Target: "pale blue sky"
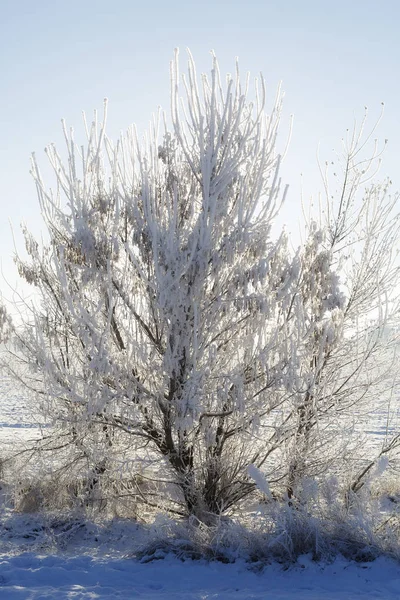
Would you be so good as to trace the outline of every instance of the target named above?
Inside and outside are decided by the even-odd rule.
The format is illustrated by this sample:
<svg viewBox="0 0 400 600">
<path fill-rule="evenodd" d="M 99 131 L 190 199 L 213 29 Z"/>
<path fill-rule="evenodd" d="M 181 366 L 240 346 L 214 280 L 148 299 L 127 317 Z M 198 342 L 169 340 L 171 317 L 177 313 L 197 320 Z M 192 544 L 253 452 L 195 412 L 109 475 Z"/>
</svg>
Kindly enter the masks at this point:
<svg viewBox="0 0 400 600">
<path fill-rule="evenodd" d="M 183 66 L 185 48 L 190 46 L 199 70 L 210 70 L 210 49 L 216 50 L 222 72 L 233 70 L 235 56 L 239 56 L 242 71 L 249 71 L 255 75 L 262 70 L 273 97 L 278 82 L 282 79 L 286 97 L 282 128 L 286 130 L 290 112 L 295 114 L 292 142 L 282 175 L 291 186 L 285 214 L 287 219 L 298 212 L 300 172 L 304 173 L 305 197 L 321 189 L 315 158 L 317 146 L 321 143 L 323 159 L 336 146 L 347 127 L 351 127 L 355 115 L 362 117 L 364 104 L 370 108 L 372 122 L 379 113 L 381 100 L 385 101 L 385 116 L 377 136 L 390 139 L 381 176 L 391 175 L 396 189 L 400 189 L 399 165 L 400 145 L 400 71 L 400 2 L 396 0 L 318 0 L 181 1 L 89 0 L 0 0 L 0 55 L 1 59 L 0 100 L 0 208 L 0 255 L 5 276 L 13 285 L 17 278 L 12 260 L 13 246 L 9 218 L 17 231 L 22 219 L 35 232 L 40 232 L 40 221 L 35 189 L 29 174 L 29 155 L 36 150 L 41 165 L 45 163 L 44 148 L 51 140 L 61 144 L 60 117 L 80 131 L 82 109 L 89 113 L 96 107 L 101 109 L 104 95 L 109 98 L 109 131 L 113 137 L 134 121 L 142 131 L 159 104 L 168 109 L 169 63 L 175 46 L 180 47 Z M 10 295 L 3 281 L 0 288 L 5 295 Z"/>
</svg>

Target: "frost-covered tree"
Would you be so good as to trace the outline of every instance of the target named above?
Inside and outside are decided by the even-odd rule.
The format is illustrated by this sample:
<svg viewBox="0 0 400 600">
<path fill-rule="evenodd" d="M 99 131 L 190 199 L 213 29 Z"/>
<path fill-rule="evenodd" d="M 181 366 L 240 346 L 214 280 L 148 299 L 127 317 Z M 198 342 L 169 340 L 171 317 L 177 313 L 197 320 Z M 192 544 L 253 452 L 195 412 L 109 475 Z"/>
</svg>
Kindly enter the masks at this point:
<svg viewBox="0 0 400 600">
<path fill-rule="evenodd" d="M 296 434 L 291 438 L 288 490 L 289 496 L 302 476 L 335 470 L 349 477 L 354 491 L 366 473 L 363 466 L 360 474 L 356 458 L 363 463 L 368 456 L 368 448 L 360 452 L 358 435 L 354 435 L 354 421 L 359 421 L 359 434 L 366 417 L 375 411 L 388 411 L 389 401 L 399 382 L 396 364 L 399 342 L 398 320 L 399 316 L 399 276 L 398 247 L 399 235 L 398 194 L 390 196 L 390 180 L 379 183 L 371 182 L 379 167 L 381 154 L 376 145 L 369 155 L 368 143 L 375 129 L 365 135 L 366 113 L 360 126 L 353 129 L 342 142 L 342 150 L 337 157 L 334 174 L 330 177 L 327 162 L 322 173 L 326 195 L 320 202 L 318 219 L 308 223 L 309 234 L 302 251 L 308 266 L 300 275 L 295 299 L 302 307 L 301 328 L 293 332 L 297 346 L 304 348 L 293 381 L 293 401 L 297 412 Z M 396 431 L 393 438 L 385 440 L 378 456 L 398 448 L 398 436 Z M 373 467 L 374 460 L 367 463 Z"/>
<path fill-rule="evenodd" d="M 248 79 L 243 86 L 238 72 L 223 83 L 214 57 L 210 79 L 203 75 L 199 86 L 191 57 L 187 77 L 182 78 L 185 100 L 181 101 L 177 54 L 171 66 L 171 127 L 162 113 L 155 118 L 149 133 L 141 143 L 133 127 L 114 145 L 105 133 L 106 113 L 102 122 L 86 125 L 87 145 L 80 147 L 64 124 L 68 156 L 65 162 L 52 145 L 46 150 L 57 180 L 54 190 L 46 188 L 34 156 L 32 170 L 50 243 L 40 246 L 25 229 L 28 260 L 16 260 L 21 275 L 38 290 L 39 303 L 32 310 L 33 318 L 19 334 L 20 351 L 32 372 L 23 381 L 36 392 L 41 410 L 52 420 L 54 434 L 46 434 L 37 448 L 62 454 L 70 466 L 87 462 L 90 491 L 107 470 L 131 465 L 158 456 L 158 475 L 153 463 L 153 474 L 175 486 L 167 488 L 170 505 L 205 520 L 230 508 L 255 489 L 247 467 L 267 470 L 270 482 L 285 482 L 289 497 L 307 470 L 307 461 L 321 444 L 319 423 L 339 407 L 347 408 L 363 394 L 355 382 L 375 337 L 348 358 L 352 336 L 371 309 L 380 304 L 381 288 L 378 284 L 368 305 L 369 275 L 362 270 L 366 257 L 374 256 L 383 232 L 378 220 L 386 213 L 379 209 L 371 220 L 372 199 L 356 221 L 365 229 L 365 245 L 350 284 L 338 276 L 345 270 L 345 241 L 351 229 L 352 192 L 342 198 L 337 213 L 329 212 L 328 222 L 310 225 L 304 245 L 294 254 L 289 251 L 285 232 L 274 240 L 270 229 L 284 197 L 279 178 L 280 157 L 275 150 L 282 100 L 280 92 L 270 113 L 266 114 L 264 80 L 255 85 L 254 103 L 248 99 Z M 372 265 L 376 277 L 381 263 Z"/>
<path fill-rule="evenodd" d="M 71 132 L 65 131 L 69 162 L 65 165 L 53 145 L 46 150 L 57 177 L 57 190 L 47 191 L 34 158 L 33 173 L 51 242 L 41 249 L 26 231 L 26 245 L 31 261 L 18 263 L 21 275 L 39 288 L 41 303 L 29 336 L 25 331 L 22 350 L 40 374 L 40 390 L 44 408 L 64 430 L 64 434 L 91 459 L 97 474 L 124 442 L 132 453 L 147 445 L 162 456 L 183 496 L 187 511 L 200 515 L 225 511 L 252 487 L 244 475 L 249 462 L 263 463 L 264 444 L 256 444 L 254 435 L 262 418 L 281 400 L 277 390 L 291 360 L 281 339 L 284 333 L 281 305 L 295 279 L 284 236 L 273 242 L 269 232 L 279 204 L 279 157 L 274 150 L 281 107 L 280 94 L 269 116 L 264 113 L 265 91 L 262 79 L 253 104 L 246 99 L 248 82 L 243 90 L 238 73 L 223 88 L 215 58 L 210 80 L 203 77 L 200 93 L 193 63 L 189 59 L 188 79 L 184 79 L 186 105 L 180 105 L 177 56 L 171 68 L 171 132 L 163 119 L 156 119 L 148 137 L 141 145 L 133 128 L 115 145 L 105 136 L 105 122 L 87 127 L 87 148 L 77 148 Z"/>
</svg>

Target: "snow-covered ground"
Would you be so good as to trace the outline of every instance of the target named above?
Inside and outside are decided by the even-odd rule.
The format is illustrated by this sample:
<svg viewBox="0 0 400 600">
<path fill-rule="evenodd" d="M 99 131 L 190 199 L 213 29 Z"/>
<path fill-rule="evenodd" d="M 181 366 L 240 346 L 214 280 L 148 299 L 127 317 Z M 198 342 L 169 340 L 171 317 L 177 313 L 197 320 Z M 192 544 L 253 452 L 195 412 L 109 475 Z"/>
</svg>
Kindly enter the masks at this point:
<svg viewBox="0 0 400 600">
<path fill-rule="evenodd" d="M 369 599 L 396 600 L 400 597 L 400 571 L 398 566 L 388 560 L 380 559 L 369 565 L 349 564 L 340 559 L 328 566 L 310 564 L 306 557 L 301 563 L 286 571 L 276 566 L 267 567 L 262 573 L 250 572 L 244 564 L 227 565 L 219 563 L 204 564 L 196 562 L 181 562 L 174 558 L 145 564 L 126 558 L 103 557 L 98 559 L 87 555 L 64 556 L 60 555 L 24 553 L 16 556 L 4 555 L 0 557 L 0 598 L 7 600 L 37 600 L 52 599 L 57 600 L 132 599 L 155 600 L 161 598 L 171 600 L 347 600 Z"/>
<path fill-rule="evenodd" d="M 0 600 L 42 600 L 46 599 L 63 600 L 159 599 L 172 600 L 369 600 L 396 600 L 400 599 L 400 564 L 383 557 L 371 563 L 352 563 L 340 557 L 332 564 L 313 563 L 307 555 L 301 558 L 288 569 L 276 564 L 262 567 L 239 562 L 232 564 L 189 560 L 183 561 L 171 554 L 163 555 L 159 560 L 139 559 L 134 557 L 134 550 L 145 534 L 143 528 L 132 522 L 115 521 L 106 525 L 79 521 L 50 522 L 48 517 L 15 513 L 3 506 L 0 512 Z M 0 381 L 0 438 L 4 447 L 36 436 L 39 430 L 30 422 L 29 412 L 22 396 L 15 392 L 11 380 L 3 377 Z M 370 429 L 375 440 L 384 434 L 386 416 L 378 414 L 376 425 Z"/>
</svg>

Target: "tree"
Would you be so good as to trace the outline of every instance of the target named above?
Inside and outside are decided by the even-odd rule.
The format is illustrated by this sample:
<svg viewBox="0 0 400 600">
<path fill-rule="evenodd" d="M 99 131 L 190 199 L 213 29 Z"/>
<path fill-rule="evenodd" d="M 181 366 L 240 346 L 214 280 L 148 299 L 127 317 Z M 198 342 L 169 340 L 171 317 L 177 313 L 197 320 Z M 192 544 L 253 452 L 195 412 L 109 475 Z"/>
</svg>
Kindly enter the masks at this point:
<svg viewBox="0 0 400 600">
<path fill-rule="evenodd" d="M 179 100 L 178 54 L 171 66 L 171 131 L 164 116 L 159 113 L 142 145 L 133 127 L 114 145 L 105 133 L 106 111 L 102 123 L 85 124 L 88 145 L 80 148 L 64 124 L 68 158 L 65 163 L 53 145 L 46 150 L 56 177 L 56 191 L 46 189 L 34 156 L 31 166 L 50 243 L 40 246 L 25 229 L 28 260 L 16 259 L 21 276 L 37 288 L 41 303 L 32 309 L 33 319 L 19 335 L 21 354 L 34 373 L 23 381 L 37 393 L 42 411 L 52 419 L 54 433 L 41 439 L 37 449 L 67 453 L 70 467 L 84 460 L 88 466 L 88 488 L 92 491 L 104 473 L 118 464 L 141 461 L 148 448 L 170 475 L 178 493 L 169 490 L 169 505 L 206 521 L 232 507 L 256 488 L 247 467 L 268 468 L 271 482 L 285 481 L 289 497 L 293 496 L 296 482 L 305 475 L 307 459 L 317 448 L 321 438 L 313 434 L 321 420 L 358 400 L 363 388 L 352 385 L 360 370 L 356 354 L 353 362 L 347 360 L 348 349 L 354 347 L 354 325 L 345 331 L 345 319 L 367 314 L 365 293 L 371 282 L 360 267 L 382 237 L 378 213 L 366 228 L 365 246 L 355 279 L 341 285 L 339 275 L 345 266 L 340 261 L 353 222 L 349 218 L 353 195 L 346 178 L 338 213 L 329 213 L 327 224 L 310 225 L 305 244 L 294 254 L 289 251 L 285 232 L 274 240 L 270 229 L 287 189 L 280 193 L 280 158 L 275 149 L 282 102 L 280 91 L 269 115 L 265 114 L 265 89 L 262 77 L 256 87 L 254 104 L 248 100 L 248 80 L 243 89 L 238 70 L 223 88 L 215 56 L 210 80 L 203 76 L 200 91 L 193 61 L 189 56 L 187 79 L 183 78 L 185 102 Z M 394 230 L 389 227 L 384 248 L 386 253 Z M 377 286 L 373 297 L 378 305 L 382 287 Z M 348 172 L 358 173 L 351 157 Z M 368 342 L 361 365 L 370 355 Z M 381 265 L 379 261 L 373 268 L 374 278 Z"/>
<path fill-rule="evenodd" d="M 354 491 L 376 460 L 368 460 L 369 469 L 355 467 L 357 454 L 362 463 L 371 456 L 367 447 L 360 456 L 356 450 L 359 436 L 353 431 L 349 441 L 349 423 L 362 419 L 362 414 L 387 409 L 391 395 L 398 385 L 397 367 L 399 296 L 397 285 L 399 276 L 398 247 L 399 234 L 398 195 L 390 196 L 390 180 L 376 183 L 373 179 L 379 167 L 382 153 L 375 142 L 373 151 L 369 155 L 368 144 L 379 122 L 365 135 L 367 110 L 359 127 L 355 125 L 342 142 L 342 151 L 338 154 L 333 177 L 329 177 L 328 162 L 322 172 L 326 196 L 320 204 L 318 224 L 311 220 L 308 226 L 311 235 L 303 248 L 312 266 L 301 275 L 297 288 L 303 316 L 297 342 L 303 339 L 303 354 L 296 373 L 293 398 L 297 407 L 297 430 L 293 439 L 292 458 L 289 468 L 289 497 L 293 492 L 294 485 L 307 471 L 306 463 L 313 463 L 311 474 L 326 472 L 336 461 L 336 472 L 354 479 L 351 486 Z M 391 439 L 386 439 L 378 456 L 398 448 L 398 436 L 396 431 Z M 339 428 L 340 422 L 347 430 L 345 434 Z M 317 451 L 319 445 L 322 449 L 322 458 Z M 341 447 L 340 453 L 334 450 L 335 445 Z M 335 189 L 331 189 L 333 178 Z"/>
</svg>

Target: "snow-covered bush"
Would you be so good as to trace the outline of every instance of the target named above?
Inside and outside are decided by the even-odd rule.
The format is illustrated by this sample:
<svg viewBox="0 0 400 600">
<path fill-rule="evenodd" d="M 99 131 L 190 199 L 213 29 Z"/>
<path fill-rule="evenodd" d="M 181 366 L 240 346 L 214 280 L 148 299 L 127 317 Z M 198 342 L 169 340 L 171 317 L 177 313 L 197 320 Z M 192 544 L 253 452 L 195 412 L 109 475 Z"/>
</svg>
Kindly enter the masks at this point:
<svg viewBox="0 0 400 600">
<path fill-rule="evenodd" d="M 46 151 L 56 177 L 55 189 L 46 188 L 34 156 L 31 165 L 50 242 L 40 246 L 25 229 L 27 261 L 16 259 L 20 274 L 38 290 L 39 303 L 32 310 L 33 320 L 19 331 L 19 351 L 32 373 L 23 380 L 37 395 L 37 403 L 54 428 L 37 445 L 38 450 L 54 454 L 65 469 L 80 467 L 92 493 L 104 477 L 119 473 L 131 477 L 142 471 L 158 485 L 144 499 L 157 509 L 163 497 L 169 510 L 208 522 L 236 506 L 257 488 L 251 474 L 262 470 L 271 491 L 295 499 L 306 477 L 319 477 L 342 470 L 355 446 L 349 434 L 344 445 L 342 433 L 355 409 L 393 388 L 390 342 L 382 337 L 397 306 L 393 293 L 397 272 L 391 253 L 399 230 L 386 184 L 362 188 L 376 157 L 365 162 L 358 157 L 365 141 L 354 135 L 345 151 L 343 181 L 336 194 L 327 189 L 326 212 L 306 226 L 304 243 L 293 253 L 284 232 L 274 239 L 270 230 L 285 195 L 279 179 L 280 158 L 276 144 L 282 101 L 281 93 L 267 115 L 264 81 L 257 83 L 253 102 L 249 100 L 248 81 L 242 84 L 238 71 L 223 84 L 215 57 L 210 78 L 203 76 L 199 87 L 193 61 L 189 58 L 187 78 L 182 78 L 185 100 L 181 102 L 177 54 L 171 66 L 171 127 L 166 116 L 158 114 L 142 144 L 133 126 L 115 145 L 106 135 L 106 111 L 102 122 L 85 123 L 87 143 L 81 147 L 63 124 L 68 155 L 65 162 L 52 144 Z"/>
</svg>

